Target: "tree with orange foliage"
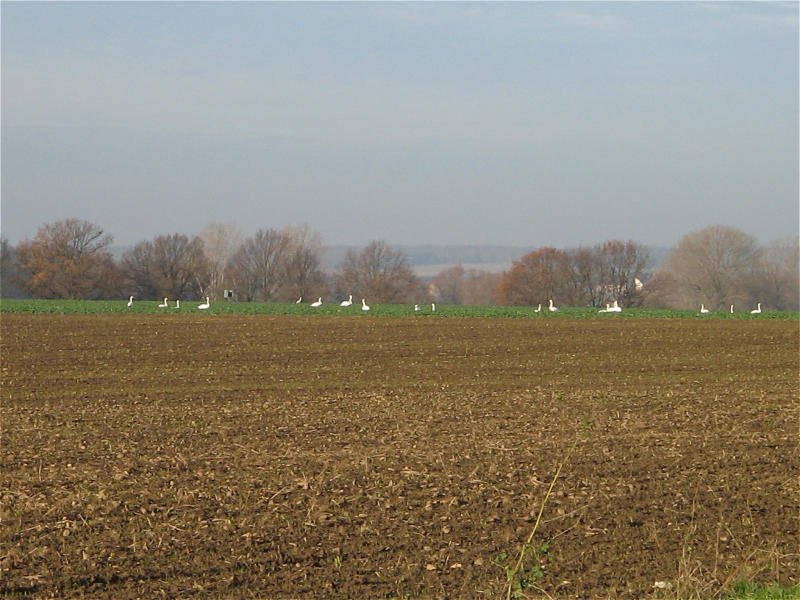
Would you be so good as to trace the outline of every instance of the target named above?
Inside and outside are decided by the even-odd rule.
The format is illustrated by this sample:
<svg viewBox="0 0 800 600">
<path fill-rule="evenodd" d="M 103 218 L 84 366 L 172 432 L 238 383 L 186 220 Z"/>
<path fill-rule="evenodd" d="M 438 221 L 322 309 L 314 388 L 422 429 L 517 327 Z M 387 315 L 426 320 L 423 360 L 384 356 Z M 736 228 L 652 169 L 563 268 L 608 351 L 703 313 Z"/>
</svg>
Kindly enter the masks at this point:
<svg viewBox="0 0 800 600">
<path fill-rule="evenodd" d="M 575 299 L 577 288 L 568 254 L 564 251 L 549 247 L 543 247 L 527 254 L 514 263 L 509 271 L 504 273 L 496 291 L 498 304 L 511 305 L 536 305 L 553 299 L 558 303 L 571 304 Z"/>
<path fill-rule="evenodd" d="M 39 298 L 89 299 L 113 298 L 120 294 L 122 277 L 108 249 L 114 238 L 95 225 L 89 222 L 73 218 L 46 224 L 40 228 L 33 240 L 21 242 L 17 247 L 17 253 L 21 267 L 32 275 L 22 283 L 31 295 Z"/>
</svg>

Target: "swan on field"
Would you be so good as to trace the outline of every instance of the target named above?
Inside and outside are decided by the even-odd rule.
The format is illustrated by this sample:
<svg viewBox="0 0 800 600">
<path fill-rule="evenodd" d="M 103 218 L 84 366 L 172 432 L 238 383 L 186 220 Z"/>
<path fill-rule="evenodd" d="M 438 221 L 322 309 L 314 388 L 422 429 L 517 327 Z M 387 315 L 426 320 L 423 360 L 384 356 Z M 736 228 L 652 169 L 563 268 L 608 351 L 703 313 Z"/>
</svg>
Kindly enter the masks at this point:
<svg viewBox="0 0 800 600">
<path fill-rule="evenodd" d="M 750 311 L 752 315 L 753 314 L 759 314 L 762 312 L 761 307 L 761 303 L 757 303 L 757 308 Z"/>
<path fill-rule="evenodd" d="M 609 312 L 610 308 L 610 304 L 608 303 L 606 303 L 605 308 L 598 311 L 600 313 L 605 313 Z"/>
<path fill-rule="evenodd" d="M 167 308 L 168 306 L 168 298 L 165 297 L 162 303 L 157 306 L 160 308 Z"/>
<path fill-rule="evenodd" d="M 436 310 L 436 305 L 437 304 L 433 303 L 432 302 L 431 307 L 432 312 L 435 312 Z"/>
<path fill-rule="evenodd" d="M 548 307 L 549 311 L 554 312 L 558 310 L 558 308 L 554 306 L 553 301 L 551 298 L 549 301 L 549 305 Z"/>
<path fill-rule="evenodd" d="M 417 304 L 415 304 L 414 307 L 414 312 L 419 312 L 420 310 L 420 306 Z"/>
<path fill-rule="evenodd" d="M 302 303 L 302 296 L 300 296 L 295 302 L 295 304 L 299 304 Z"/>
<path fill-rule="evenodd" d="M 172 308 L 176 309 L 180 309 L 180 299 L 176 300 L 176 305 Z"/>
<path fill-rule="evenodd" d="M 209 297 L 206 297 L 206 302 L 202 304 L 200 304 L 197 308 L 200 310 L 205 310 L 209 308 L 210 308 L 210 304 Z"/>
<path fill-rule="evenodd" d="M 364 311 L 368 311 L 370 310 L 370 306 L 367 305 L 364 298 L 362 298 L 362 305 L 361 310 Z"/>
<path fill-rule="evenodd" d="M 536 309 L 534 309 L 534 312 L 537 313 L 541 312 L 542 305 L 540 304 L 539 303 Z"/>
<path fill-rule="evenodd" d="M 352 294 L 351 296 L 350 294 L 348 299 L 341 302 L 340 305 L 342 307 L 348 307 L 352 305 Z"/>
<path fill-rule="evenodd" d="M 733 314 L 734 312 L 734 306 L 732 303 L 730 306 L 730 313 Z"/>
<path fill-rule="evenodd" d="M 615 300 L 610 308 L 608 308 L 608 312 L 614 312 L 621 313 L 623 308 L 619 307 L 619 306 L 617 301 Z"/>
<path fill-rule="evenodd" d="M 311 307 L 319 307 L 323 304 L 321 296 L 320 298 L 319 296 L 318 300 L 310 304 Z"/>
<path fill-rule="evenodd" d="M 133 305 L 134 296 L 130 296 L 129 300 L 126 307 L 131 308 Z"/>
<path fill-rule="evenodd" d="M 700 313 L 704 314 L 709 313 L 709 309 L 705 308 L 704 303 L 701 303 Z"/>
</svg>

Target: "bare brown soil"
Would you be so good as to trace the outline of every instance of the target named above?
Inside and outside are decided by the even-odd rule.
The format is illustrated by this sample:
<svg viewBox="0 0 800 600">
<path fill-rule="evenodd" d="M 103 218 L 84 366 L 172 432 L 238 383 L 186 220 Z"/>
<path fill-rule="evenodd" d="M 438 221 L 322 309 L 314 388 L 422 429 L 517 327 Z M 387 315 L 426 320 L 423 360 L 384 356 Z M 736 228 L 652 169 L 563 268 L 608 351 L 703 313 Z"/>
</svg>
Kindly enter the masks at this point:
<svg viewBox="0 0 800 600">
<path fill-rule="evenodd" d="M 2 316 L 2 461 L 0 472 L 0 594 L 46 598 L 256 597 L 261 598 L 503 598 L 507 570 L 530 532 L 554 471 L 576 439 L 578 444 L 558 479 L 534 541 L 540 571 L 529 571 L 527 592 L 561 598 L 638 598 L 658 596 L 655 581 L 671 584 L 671 598 L 684 586 L 711 596 L 734 578 L 799 583 L 800 502 L 798 436 L 798 323 L 785 321 L 575 320 L 169 316 Z"/>
</svg>

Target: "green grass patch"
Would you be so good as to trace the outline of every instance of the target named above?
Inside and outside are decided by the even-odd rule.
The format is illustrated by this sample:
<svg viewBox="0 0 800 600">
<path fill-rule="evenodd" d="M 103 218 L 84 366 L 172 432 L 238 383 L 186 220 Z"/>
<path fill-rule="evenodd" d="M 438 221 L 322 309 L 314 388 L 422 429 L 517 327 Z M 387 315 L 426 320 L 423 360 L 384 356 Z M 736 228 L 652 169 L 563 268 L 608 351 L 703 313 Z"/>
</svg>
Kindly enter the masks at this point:
<svg viewBox="0 0 800 600">
<path fill-rule="evenodd" d="M 725 600 L 800 600 L 800 586 L 782 587 L 775 585 L 767 585 L 751 583 L 739 583 L 733 586 L 732 592 L 729 595 L 725 596 Z"/>
<path fill-rule="evenodd" d="M 612 320 L 638 318 L 656 319 L 760 319 L 799 320 L 800 313 L 767 310 L 755 316 L 744 310 L 733 314 L 722 311 L 702 315 L 695 310 L 639 309 L 626 309 L 621 313 L 600 313 L 594 308 L 576 307 L 562 307 L 556 312 L 550 312 L 546 308 L 537 313 L 533 307 L 437 305 L 435 312 L 429 304 L 421 305 L 419 311 L 415 311 L 412 304 L 383 304 L 371 303 L 371 311 L 363 312 L 359 303 L 355 303 L 350 307 L 340 307 L 338 303 L 324 304 L 320 307 L 313 308 L 307 304 L 221 301 L 213 302 L 209 310 L 202 311 L 197 308 L 201 301 L 182 301 L 180 309 L 174 307 L 174 301 L 170 301 L 168 308 L 159 308 L 160 300 L 137 300 L 132 307 L 128 309 L 126 300 L 113 301 L 2 299 L 0 303 L 0 313 L 77 314 L 149 314 L 268 315 L 306 315 L 378 317 L 417 317 L 422 318 L 457 317 L 549 319 L 595 319 Z"/>
</svg>

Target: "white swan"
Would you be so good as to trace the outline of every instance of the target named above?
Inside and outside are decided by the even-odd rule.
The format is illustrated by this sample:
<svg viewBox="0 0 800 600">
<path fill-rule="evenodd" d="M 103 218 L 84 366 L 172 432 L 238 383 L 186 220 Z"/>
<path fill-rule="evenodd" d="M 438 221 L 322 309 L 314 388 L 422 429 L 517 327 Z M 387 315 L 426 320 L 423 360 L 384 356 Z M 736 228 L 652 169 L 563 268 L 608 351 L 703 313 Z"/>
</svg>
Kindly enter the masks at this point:
<svg viewBox="0 0 800 600">
<path fill-rule="evenodd" d="M 709 313 L 709 309 L 705 308 L 704 303 L 701 303 L 700 313 L 704 314 Z"/>
<path fill-rule="evenodd" d="M 295 304 L 299 304 L 302 303 L 302 296 L 300 296 L 295 302 Z"/>
<path fill-rule="evenodd" d="M 206 302 L 202 304 L 200 304 L 197 308 L 200 310 L 205 310 L 209 308 L 210 308 L 210 304 L 209 297 L 206 297 Z"/>
<path fill-rule="evenodd" d="M 733 314 L 734 312 L 734 306 L 732 303 L 730 306 L 730 313 Z"/>
<path fill-rule="evenodd" d="M 612 303 L 614 304 L 609 308 L 607 312 L 614 312 L 621 313 L 623 308 L 619 307 L 617 300 L 616 302 L 616 300 Z"/>
<path fill-rule="evenodd" d="M 319 296 L 318 300 L 310 304 L 311 307 L 319 307 L 323 304 L 322 302 L 322 298 L 320 297 Z"/>
<path fill-rule="evenodd" d="M 414 305 L 414 310 L 415 312 L 419 312 L 420 310 L 420 306 L 417 304 Z"/>
<path fill-rule="evenodd" d="M 541 312 L 542 305 L 540 304 L 539 303 L 536 309 L 534 309 L 534 312 L 537 313 Z"/>
<path fill-rule="evenodd" d="M 558 310 L 558 308 L 554 306 L 553 301 L 551 298 L 549 301 L 549 305 L 548 307 L 549 311 L 554 312 Z"/>
<path fill-rule="evenodd" d="M 370 310 L 370 306 L 367 305 L 365 301 L 366 300 L 362 298 L 362 305 L 361 310 L 364 311 L 368 311 Z"/>
<path fill-rule="evenodd" d="M 340 303 L 340 306 L 343 307 L 348 307 L 352 305 L 352 295 L 349 295 L 349 296 L 348 300 L 345 300 Z"/>
<path fill-rule="evenodd" d="M 180 299 L 176 300 L 176 304 L 175 307 L 172 308 L 176 309 L 180 309 Z"/>
<path fill-rule="evenodd" d="M 168 306 L 168 298 L 165 297 L 163 303 L 158 305 L 159 308 L 167 308 Z"/>
<path fill-rule="evenodd" d="M 129 300 L 126 307 L 131 308 L 133 305 L 134 296 L 130 296 Z"/>
<path fill-rule="evenodd" d="M 435 312 L 436 310 L 436 305 L 437 304 L 433 303 L 432 302 L 431 307 L 432 312 Z"/>
<path fill-rule="evenodd" d="M 610 304 L 608 303 L 606 303 L 605 308 L 598 311 L 600 313 L 606 313 L 610 311 Z"/>
<path fill-rule="evenodd" d="M 762 312 L 761 309 L 761 303 L 757 303 L 757 308 L 752 310 L 751 309 L 751 314 L 759 314 Z"/>
</svg>

